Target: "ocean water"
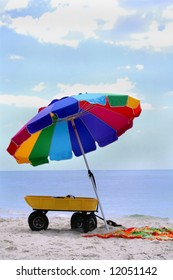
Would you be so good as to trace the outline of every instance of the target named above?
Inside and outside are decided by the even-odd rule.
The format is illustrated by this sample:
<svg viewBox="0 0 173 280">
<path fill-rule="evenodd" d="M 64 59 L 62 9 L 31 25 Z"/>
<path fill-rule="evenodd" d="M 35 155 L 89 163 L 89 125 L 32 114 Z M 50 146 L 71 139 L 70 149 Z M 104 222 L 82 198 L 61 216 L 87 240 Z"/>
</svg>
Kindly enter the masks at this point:
<svg viewBox="0 0 173 280">
<path fill-rule="evenodd" d="M 134 215 L 144 215 L 173 219 L 173 170 L 145 170 L 97 171 L 99 170 L 93 172 L 97 183 L 97 188 L 106 218 L 113 218 Z M 70 194 L 76 196 L 95 197 L 92 185 L 86 171 L 72 171 L 66 170 L 68 171 L 21 171 L 23 172 L 10 171 L 0 172 L 0 217 L 12 217 L 25 216 L 30 214 L 33 210 L 26 203 L 23 196 L 30 195 L 41 195 L 62 196 Z M 51 212 L 51 214 L 57 215 L 72 215 L 68 212 Z"/>
</svg>

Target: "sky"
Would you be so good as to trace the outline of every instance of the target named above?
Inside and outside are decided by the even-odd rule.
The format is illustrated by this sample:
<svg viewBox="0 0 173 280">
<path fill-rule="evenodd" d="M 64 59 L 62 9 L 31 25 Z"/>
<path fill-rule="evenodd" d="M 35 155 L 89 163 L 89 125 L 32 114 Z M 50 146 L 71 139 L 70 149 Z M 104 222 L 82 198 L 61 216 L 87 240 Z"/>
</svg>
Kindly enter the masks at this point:
<svg viewBox="0 0 173 280">
<path fill-rule="evenodd" d="M 106 92 L 130 95 L 141 100 L 142 112 L 140 117 L 135 119 L 133 127 L 120 137 L 118 141 L 104 148 L 99 148 L 94 152 L 86 155 L 91 169 L 173 169 L 173 85 L 172 72 L 173 50 L 173 5 L 171 0 L 109 0 L 105 1 L 95 0 L 37 0 L 0 0 L 0 117 L 1 121 L 0 128 L 1 137 L 0 142 L 0 170 L 36 170 L 30 165 L 18 165 L 14 159 L 6 151 L 11 139 L 23 125 L 37 113 L 38 108 L 49 104 L 52 99 L 80 93 L 101 93 Z M 85 169 L 83 158 L 74 158 L 71 160 L 51 163 L 36 168 L 40 170 Z"/>
</svg>

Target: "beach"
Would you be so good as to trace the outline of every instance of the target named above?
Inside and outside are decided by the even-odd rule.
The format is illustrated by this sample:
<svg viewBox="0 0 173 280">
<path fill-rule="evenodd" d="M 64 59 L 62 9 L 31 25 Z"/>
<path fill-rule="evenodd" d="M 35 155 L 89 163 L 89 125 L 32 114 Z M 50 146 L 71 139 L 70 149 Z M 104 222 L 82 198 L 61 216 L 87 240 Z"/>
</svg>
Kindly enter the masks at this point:
<svg viewBox="0 0 173 280">
<path fill-rule="evenodd" d="M 53 216 L 49 218 L 50 223 L 48 229 L 43 231 L 31 231 L 27 222 L 27 217 L 9 218 L 0 217 L 0 242 L 1 246 L 0 255 L 0 260 L 173 260 L 173 241 L 164 241 L 141 239 L 132 239 L 114 238 L 104 239 L 96 237 L 84 237 L 84 233 L 80 230 L 72 230 L 70 227 L 70 217 Z M 117 223 L 121 224 L 125 227 L 140 227 L 144 226 L 157 227 L 166 227 L 173 228 L 173 222 L 167 218 L 162 218 L 156 217 L 131 215 L 133 216 L 127 216 L 116 219 Z M 90 233 L 107 233 L 103 222 L 98 219 L 98 225 L 96 229 Z M 116 230 L 115 226 L 108 229 L 112 231 Z"/>
</svg>

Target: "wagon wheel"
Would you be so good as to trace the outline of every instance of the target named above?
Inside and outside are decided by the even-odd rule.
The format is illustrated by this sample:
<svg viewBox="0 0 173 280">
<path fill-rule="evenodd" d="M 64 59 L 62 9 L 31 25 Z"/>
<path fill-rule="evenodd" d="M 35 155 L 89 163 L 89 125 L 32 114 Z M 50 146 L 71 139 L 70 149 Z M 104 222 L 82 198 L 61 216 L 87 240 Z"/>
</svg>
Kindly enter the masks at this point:
<svg viewBox="0 0 173 280">
<path fill-rule="evenodd" d="M 33 212 L 29 215 L 28 219 L 28 223 L 31 230 L 35 231 L 46 230 L 49 224 L 49 221 L 46 215 L 41 211 L 37 211 L 39 210 Z"/>
<path fill-rule="evenodd" d="M 88 233 L 86 232 L 91 231 L 95 229 L 96 227 L 97 229 L 97 221 L 96 217 L 94 213 L 90 213 L 90 214 L 85 216 L 85 221 L 84 219 L 83 227 L 84 233 Z"/>
<path fill-rule="evenodd" d="M 77 212 L 73 213 L 73 214 L 71 218 L 71 228 L 74 229 L 78 228 L 82 228 L 83 226 L 84 217 L 83 217 L 82 213 L 78 212 Z"/>
</svg>

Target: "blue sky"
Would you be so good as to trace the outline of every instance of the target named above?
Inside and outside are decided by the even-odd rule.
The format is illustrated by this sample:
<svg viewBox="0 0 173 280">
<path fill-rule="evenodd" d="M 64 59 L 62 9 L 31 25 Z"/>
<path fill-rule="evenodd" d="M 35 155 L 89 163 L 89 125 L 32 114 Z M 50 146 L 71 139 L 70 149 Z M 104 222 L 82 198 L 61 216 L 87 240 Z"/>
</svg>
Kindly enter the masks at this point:
<svg viewBox="0 0 173 280">
<path fill-rule="evenodd" d="M 173 134 L 173 91 L 172 72 L 173 50 L 173 2 L 168 0 L 163 1 L 159 0 L 110 0 L 104 1 L 94 0 L 41 0 L 37 1 L 31 0 L 1 0 L 0 5 L 0 110 L 1 124 L 0 128 L 1 138 L 0 142 L 1 150 L 0 170 L 33 170 L 33 166 L 25 165 L 18 165 L 15 161 L 6 151 L 8 145 L 12 136 L 37 112 L 37 108 L 48 104 L 52 99 L 81 92 L 106 92 L 128 94 L 140 99 L 143 111 L 140 117 L 135 120 L 133 128 L 120 137 L 117 142 L 87 155 L 91 169 L 162 169 L 173 168 L 173 146 L 172 142 Z M 85 168 L 82 158 L 74 158 L 73 160 L 62 162 L 52 162 L 36 169 L 72 169 Z"/>
</svg>

